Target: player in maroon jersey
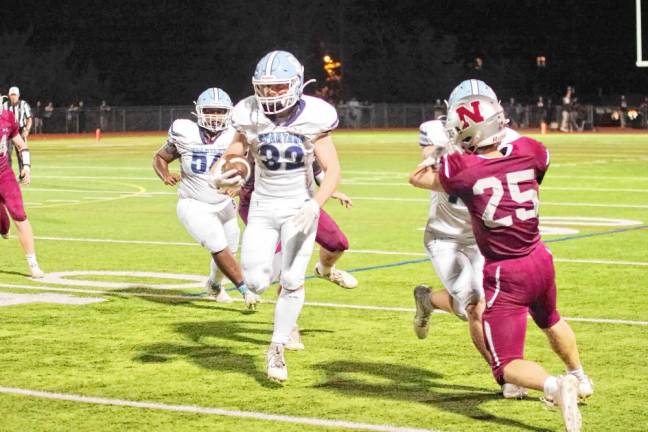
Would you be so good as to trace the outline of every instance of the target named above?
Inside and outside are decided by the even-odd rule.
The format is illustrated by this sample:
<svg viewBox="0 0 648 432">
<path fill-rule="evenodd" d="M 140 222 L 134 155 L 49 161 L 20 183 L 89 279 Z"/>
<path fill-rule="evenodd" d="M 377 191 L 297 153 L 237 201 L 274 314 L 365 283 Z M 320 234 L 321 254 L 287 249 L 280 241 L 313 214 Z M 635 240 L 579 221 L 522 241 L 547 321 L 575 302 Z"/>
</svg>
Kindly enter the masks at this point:
<svg viewBox="0 0 648 432">
<path fill-rule="evenodd" d="M 567 431 L 580 431 L 581 419 L 578 407 L 579 386 L 586 387 L 581 392 L 584 397 L 592 394 L 591 382 L 583 371 L 573 331 L 556 310 L 556 291 L 554 267 L 551 254 L 541 241 L 538 226 L 539 186 L 549 165 L 549 153 L 542 144 L 530 138 L 522 137 L 499 149 L 507 122 L 502 108 L 497 101 L 481 96 L 469 96 L 458 101 L 449 108 L 446 128 L 454 143 L 459 144 L 464 151 L 448 152 L 436 165 L 424 164 L 411 174 L 410 181 L 414 186 L 445 192 L 459 197 L 469 209 L 474 234 L 481 253 L 485 257 L 484 282 L 486 309 L 483 315 L 484 335 L 492 357 L 491 368 L 499 384 L 508 383 L 543 391 L 546 399 L 560 406 Z M 569 373 L 563 376 L 550 376 L 541 365 L 523 358 L 527 312 L 546 334 L 553 349 L 565 364 Z"/>
<path fill-rule="evenodd" d="M 20 175 L 21 183 L 27 185 L 30 181 L 30 154 L 26 144 L 19 133 L 19 129 L 13 114 L 8 110 L 3 110 L 0 105 L 0 201 L 1 207 L 0 212 L 7 212 L 13 219 L 21 246 L 25 252 L 31 276 L 37 278 L 42 278 L 44 274 L 38 265 L 36 258 L 32 228 L 24 209 L 22 194 L 14 173 L 9 164 L 8 157 L 8 144 L 10 140 L 19 152 L 22 164 Z M 7 234 L 9 226 L 8 218 L 0 214 L 0 221 L 3 237 Z"/>
</svg>

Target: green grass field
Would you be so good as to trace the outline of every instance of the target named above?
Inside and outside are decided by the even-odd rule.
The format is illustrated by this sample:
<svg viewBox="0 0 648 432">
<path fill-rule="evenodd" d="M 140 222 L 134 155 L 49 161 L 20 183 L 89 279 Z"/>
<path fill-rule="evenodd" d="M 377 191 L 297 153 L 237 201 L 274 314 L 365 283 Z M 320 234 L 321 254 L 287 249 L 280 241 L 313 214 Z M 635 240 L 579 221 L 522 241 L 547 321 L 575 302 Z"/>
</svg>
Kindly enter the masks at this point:
<svg viewBox="0 0 648 432">
<path fill-rule="evenodd" d="M 191 240 L 175 216 L 175 191 L 161 184 L 151 169 L 151 156 L 164 140 L 162 136 L 104 138 L 99 145 L 90 139 L 32 140 L 33 184 L 23 189 L 27 210 L 35 230 L 40 264 L 46 272 L 89 271 L 89 275 L 63 275 L 57 284 L 26 279 L 26 264 L 15 235 L 0 242 L 0 295 L 53 293 L 78 297 L 99 297 L 105 301 L 84 305 L 29 303 L 0 307 L 0 431 L 235 431 L 401 430 L 466 431 L 562 431 L 561 414 L 543 406 L 535 392 L 525 401 L 502 400 L 488 368 L 471 345 L 466 324 L 449 315 L 436 314 L 428 340 L 416 340 L 411 328 L 413 313 L 412 288 L 420 282 L 440 287 L 431 265 L 423 260 L 422 235 L 427 212 L 427 192 L 409 187 L 406 175 L 418 161 L 417 131 L 405 132 L 339 132 L 334 135 L 343 166 L 342 190 L 354 198 L 355 207 L 348 211 L 332 201 L 327 206 L 351 241 L 351 248 L 338 265 L 353 270 L 361 285 L 355 290 L 344 290 L 321 280 L 307 281 L 307 302 L 300 319 L 306 351 L 288 353 L 289 381 L 283 386 L 266 381 L 263 358 L 272 330 L 273 304 L 262 304 L 256 313 L 246 313 L 241 302 L 223 306 L 196 296 L 202 288 L 157 289 L 150 284 L 188 284 L 191 279 L 165 279 L 150 273 L 129 277 L 128 271 L 207 276 L 209 255 Z M 584 431 L 639 431 L 648 430 L 648 228 L 648 135 L 600 135 L 550 135 L 542 138 L 552 152 L 552 166 L 541 189 L 541 217 L 553 233 L 544 236 L 556 258 L 560 312 L 570 320 L 577 336 L 585 369 L 596 383 L 596 393 L 582 408 Z M 541 333 L 530 322 L 525 356 L 543 363 L 551 373 L 562 373 L 562 367 Z M 361 423 L 291 423 L 264 414 Z M 193 412 L 167 411 L 169 405 L 245 411 L 256 415 L 198 409 Z M 157 403 L 151 407 L 119 406 L 105 399 Z M 103 287 L 92 286 L 96 281 L 128 284 Z M 34 391 L 19 396 L 13 388 Z M 73 395 L 103 399 L 81 401 Z M 346 308 L 342 305 L 363 305 L 371 308 Z M 271 289 L 263 298 L 275 298 Z"/>
</svg>

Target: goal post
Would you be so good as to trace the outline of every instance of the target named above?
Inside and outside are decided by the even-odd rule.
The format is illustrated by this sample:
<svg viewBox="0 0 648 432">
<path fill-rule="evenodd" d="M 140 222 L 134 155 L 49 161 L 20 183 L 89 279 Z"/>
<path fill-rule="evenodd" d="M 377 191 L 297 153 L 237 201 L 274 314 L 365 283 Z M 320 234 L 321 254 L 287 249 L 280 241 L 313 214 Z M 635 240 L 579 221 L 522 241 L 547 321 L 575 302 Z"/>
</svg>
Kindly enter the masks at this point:
<svg viewBox="0 0 648 432">
<path fill-rule="evenodd" d="M 643 55 L 643 45 L 642 22 L 642 17 L 641 4 L 642 0 L 636 0 L 636 36 L 637 50 L 637 54 L 636 67 L 648 67 L 648 60 L 644 60 Z"/>
</svg>

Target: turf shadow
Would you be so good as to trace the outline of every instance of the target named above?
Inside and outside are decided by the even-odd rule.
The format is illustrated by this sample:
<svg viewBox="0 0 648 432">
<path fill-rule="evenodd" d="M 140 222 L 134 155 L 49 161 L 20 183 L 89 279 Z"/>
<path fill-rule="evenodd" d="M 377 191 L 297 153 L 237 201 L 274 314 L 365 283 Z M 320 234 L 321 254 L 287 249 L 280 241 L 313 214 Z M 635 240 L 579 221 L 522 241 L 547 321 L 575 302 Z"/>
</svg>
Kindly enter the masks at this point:
<svg viewBox="0 0 648 432">
<path fill-rule="evenodd" d="M 489 422 L 512 429 L 540 432 L 544 432 L 548 429 L 534 426 L 515 420 L 496 416 L 481 409 L 480 405 L 485 402 L 501 399 L 501 395 L 493 392 L 489 389 L 443 382 L 441 374 L 426 369 L 386 363 L 345 361 L 317 363 L 313 368 L 324 372 L 326 376 L 324 383 L 316 385 L 315 388 L 329 390 L 355 397 L 364 397 L 407 401 L 433 405 L 437 408 L 475 420 Z"/>
<path fill-rule="evenodd" d="M 188 343 L 159 343 L 135 347 L 140 352 L 133 360 L 145 363 L 163 363 L 180 359 L 189 360 L 200 367 L 220 373 L 231 372 L 247 374 L 261 385 L 268 388 L 276 388 L 282 385 L 268 381 L 263 364 L 265 350 L 258 349 L 258 354 L 251 354 L 239 351 L 229 346 L 219 345 L 218 339 L 262 347 L 267 346 L 272 332 L 272 327 L 271 323 L 259 321 L 224 321 L 176 323 L 174 330 L 188 338 Z"/>
<path fill-rule="evenodd" d="M 240 303 L 234 303 L 230 304 L 218 303 L 214 301 L 210 302 L 202 301 L 202 296 L 198 295 L 192 297 L 180 298 L 154 297 L 153 294 L 185 296 L 188 296 L 187 292 L 172 290 L 153 290 L 149 288 L 126 288 L 128 289 L 111 290 L 115 293 L 123 293 L 132 294 L 133 296 L 153 303 L 171 306 L 179 306 L 197 309 L 206 309 L 230 312 L 246 315 L 255 313 L 255 311 L 251 311 L 247 309 Z M 151 296 L 138 296 L 139 293 L 151 294 Z"/>
<path fill-rule="evenodd" d="M 28 278 L 32 275 L 27 274 L 27 273 L 12 271 L 0 270 L 0 274 L 13 275 L 28 277 Z"/>
</svg>

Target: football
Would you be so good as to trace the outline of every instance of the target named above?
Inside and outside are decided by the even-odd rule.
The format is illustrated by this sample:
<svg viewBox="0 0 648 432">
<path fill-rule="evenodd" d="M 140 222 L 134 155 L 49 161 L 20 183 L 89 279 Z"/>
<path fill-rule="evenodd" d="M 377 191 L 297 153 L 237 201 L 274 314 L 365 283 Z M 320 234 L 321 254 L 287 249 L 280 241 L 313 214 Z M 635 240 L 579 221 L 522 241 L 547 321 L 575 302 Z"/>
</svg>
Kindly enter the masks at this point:
<svg viewBox="0 0 648 432">
<path fill-rule="evenodd" d="M 235 155 L 226 155 L 224 158 L 225 162 L 222 169 L 223 173 L 233 169 L 237 170 L 237 174 L 239 175 L 246 181 L 248 180 L 250 175 L 251 169 L 250 165 L 246 158 L 241 156 Z"/>
</svg>

